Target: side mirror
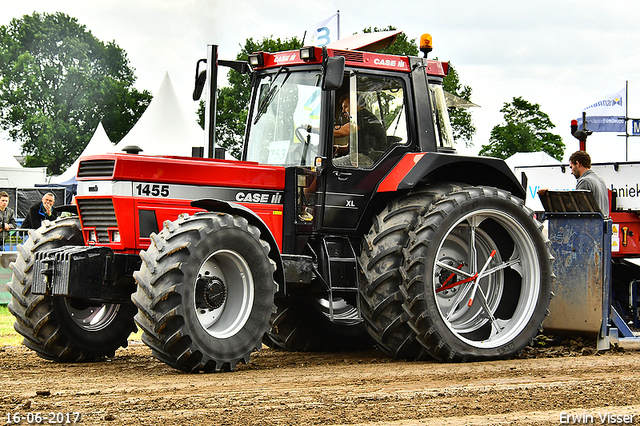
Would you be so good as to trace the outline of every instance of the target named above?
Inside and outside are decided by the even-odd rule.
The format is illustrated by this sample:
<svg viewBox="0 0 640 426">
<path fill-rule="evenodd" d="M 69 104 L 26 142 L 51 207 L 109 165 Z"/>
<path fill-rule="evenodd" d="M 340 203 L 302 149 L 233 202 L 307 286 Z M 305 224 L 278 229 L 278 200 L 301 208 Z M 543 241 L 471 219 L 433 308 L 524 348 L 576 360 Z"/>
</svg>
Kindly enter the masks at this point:
<svg viewBox="0 0 640 426">
<path fill-rule="evenodd" d="M 336 56 L 334 57 L 326 57 L 324 63 L 322 89 L 325 90 L 334 90 L 339 89 L 342 85 L 345 67 L 345 58 L 342 56 Z"/>
<path fill-rule="evenodd" d="M 194 101 L 199 100 L 203 91 L 206 81 L 206 69 L 200 70 L 201 63 L 206 63 L 206 59 L 202 59 L 197 62 L 196 69 L 195 86 L 194 91 L 192 97 Z"/>
</svg>

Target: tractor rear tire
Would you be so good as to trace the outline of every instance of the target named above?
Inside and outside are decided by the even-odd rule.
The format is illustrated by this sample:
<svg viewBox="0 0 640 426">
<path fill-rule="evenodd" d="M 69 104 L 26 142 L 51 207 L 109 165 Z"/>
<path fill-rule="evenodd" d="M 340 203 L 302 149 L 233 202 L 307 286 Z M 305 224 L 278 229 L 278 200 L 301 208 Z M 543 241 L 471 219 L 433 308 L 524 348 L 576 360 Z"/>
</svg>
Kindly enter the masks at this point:
<svg viewBox="0 0 640 426">
<path fill-rule="evenodd" d="M 274 280 L 275 262 L 269 258 L 270 246 L 260 238 L 260 231 L 243 217 L 213 212 L 202 212 L 191 216 L 184 214 L 172 222 L 167 222 L 160 233 L 151 235 L 152 244 L 147 250 L 141 252 L 142 268 L 134 274 L 139 288 L 132 298 L 139 311 L 134 320 L 143 331 L 142 339 L 151 349 L 156 358 L 177 369 L 189 372 L 206 372 L 233 371 L 239 362 L 248 363 L 252 352 L 261 348 L 261 339 L 269 327 L 276 285 Z"/>
<path fill-rule="evenodd" d="M 273 315 L 271 328 L 263 341 L 268 346 L 292 351 L 311 352 L 354 351 L 372 348 L 374 343 L 367 332 L 362 321 L 357 316 L 356 308 L 341 300 L 336 301 L 338 306 L 334 307 L 334 322 L 329 319 L 328 299 L 290 298 L 277 298 L 276 303 L 276 311 Z"/>
<path fill-rule="evenodd" d="M 383 211 L 375 217 L 369 233 L 364 236 L 359 262 L 361 269 L 360 289 L 359 293 L 363 317 L 371 336 L 376 342 L 379 349 L 391 357 L 412 360 L 430 359 L 429 355 L 416 339 L 416 334 L 409 324 L 410 317 L 403 307 L 405 301 L 401 290 L 403 279 L 400 268 L 404 260 L 403 251 L 409 240 L 409 235 L 416 225 L 420 217 L 436 202 L 449 192 L 462 187 L 455 184 L 446 184 L 427 188 L 422 188 L 389 203 Z"/>
<path fill-rule="evenodd" d="M 13 272 L 12 281 L 7 285 L 13 299 L 7 307 L 15 317 L 14 329 L 24 337 L 23 344 L 34 351 L 42 358 L 59 362 L 91 362 L 114 356 L 118 348 L 127 346 L 129 335 L 136 330 L 133 318 L 137 310 L 132 303 L 114 304 L 104 304 L 81 299 L 56 296 L 32 295 L 34 253 L 70 245 L 84 245 L 78 217 L 60 218 L 53 222 L 45 222 L 39 229 L 29 232 L 29 239 L 23 244 L 19 246 L 16 261 L 10 265 Z"/>
<path fill-rule="evenodd" d="M 504 358 L 516 355 L 532 341 L 542 328 L 551 297 L 551 264 L 547 244 L 541 232 L 542 225 L 534 219 L 532 211 L 525 207 L 523 201 L 500 189 L 488 187 L 469 187 L 448 195 L 422 216 L 409 241 L 402 270 L 405 279 L 402 290 L 405 297 L 405 311 L 411 313 L 410 324 L 417 333 L 417 339 L 434 358 L 441 361 L 467 361 Z"/>
</svg>

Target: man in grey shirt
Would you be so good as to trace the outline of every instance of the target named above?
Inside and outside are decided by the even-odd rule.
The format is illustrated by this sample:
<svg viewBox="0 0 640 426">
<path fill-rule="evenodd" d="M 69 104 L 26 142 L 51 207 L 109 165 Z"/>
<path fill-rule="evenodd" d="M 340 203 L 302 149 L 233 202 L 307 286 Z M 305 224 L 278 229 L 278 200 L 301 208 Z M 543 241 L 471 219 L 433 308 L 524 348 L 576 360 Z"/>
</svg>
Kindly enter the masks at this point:
<svg viewBox="0 0 640 426">
<path fill-rule="evenodd" d="M 571 155 L 569 160 L 572 174 L 576 177 L 577 181 L 576 189 L 581 190 L 588 190 L 592 192 L 596 200 L 601 211 L 605 217 L 609 217 L 610 211 L 608 193 L 606 185 L 603 179 L 591 170 L 591 159 L 588 153 L 584 151 L 576 151 Z"/>
</svg>

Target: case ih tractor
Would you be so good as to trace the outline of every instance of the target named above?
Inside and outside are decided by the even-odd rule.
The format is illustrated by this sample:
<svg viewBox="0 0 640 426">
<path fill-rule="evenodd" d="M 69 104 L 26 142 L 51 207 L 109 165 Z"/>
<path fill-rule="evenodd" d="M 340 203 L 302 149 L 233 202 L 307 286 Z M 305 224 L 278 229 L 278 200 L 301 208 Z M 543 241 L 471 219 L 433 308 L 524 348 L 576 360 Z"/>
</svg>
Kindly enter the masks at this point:
<svg viewBox="0 0 640 426">
<path fill-rule="evenodd" d="M 252 92 L 242 161 L 119 153 L 83 157 L 78 170 L 77 216 L 62 218 L 31 232 L 12 266 L 10 311 L 16 316 L 15 329 L 24 336 L 24 344 L 44 358 L 63 362 L 90 361 L 113 356 L 137 327 L 155 356 L 174 368 L 190 372 L 232 370 L 263 345 L 297 351 L 321 351 L 377 347 L 392 357 L 449 361 L 483 360 L 514 356 L 540 331 L 550 301 L 550 256 L 538 222 L 523 204 L 524 190 L 502 159 L 460 156 L 455 153 L 442 82 L 449 64 L 426 59 L 431 37 L 421 39 L 422 58 L 378 54 L 371 51 L 394 40 L 398 32 L 357 35 L 324 48 L 308 47 L 296 51 L 252 54 L 249 62 L 218 61 L 212 45 L 207 63 L 208 86 L 214 95 L 218 64 L 250 73 Z M 197 98 L 204 86 L 197 70 Z M 215 102 L 211 102 L 208 116 L 215 117 Z"/>
</svg>

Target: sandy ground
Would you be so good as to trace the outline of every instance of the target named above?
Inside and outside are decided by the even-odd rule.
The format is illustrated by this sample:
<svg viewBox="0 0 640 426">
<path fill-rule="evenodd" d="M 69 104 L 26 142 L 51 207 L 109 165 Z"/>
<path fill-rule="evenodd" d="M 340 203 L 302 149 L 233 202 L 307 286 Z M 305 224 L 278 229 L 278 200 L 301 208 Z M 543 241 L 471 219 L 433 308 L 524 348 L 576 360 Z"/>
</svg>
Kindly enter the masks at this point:
<svg viewBox="0 0 640 426">
<path fill-rule="evenodd" d="M 292 353 L 265 347 L 253 355 L 249 365 L 240 365 L 236 372 L 215 374 L 188 374 L 177 371 L 156 360 L 147 347 L 138 341 L 132 341 L 128 348 L 120 349 L 114 358 L 100 363 L 60 364 L 41 359 L 24 347 L 0 348 L 0 424 L 67 424 L 79 417 L 78 424 L 91 425 L 386 425 L 547 425 L 570 424 L 640 424 L 640 352 L 615 350 L 597 353 L 593 344 L 576 342 L 544 348 L 529 348 L 519 359 L 465 364 L 445 364 L 433 362 L 408 362 L 391 359 L 377 351 L 342 353 Z"/>
</svg>

